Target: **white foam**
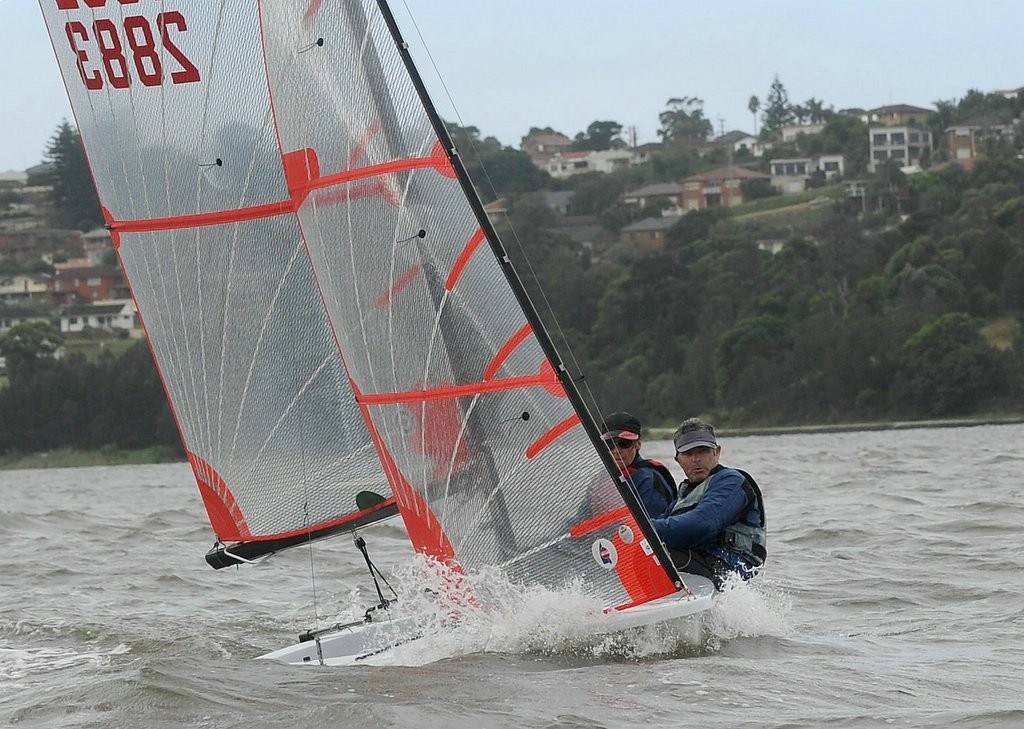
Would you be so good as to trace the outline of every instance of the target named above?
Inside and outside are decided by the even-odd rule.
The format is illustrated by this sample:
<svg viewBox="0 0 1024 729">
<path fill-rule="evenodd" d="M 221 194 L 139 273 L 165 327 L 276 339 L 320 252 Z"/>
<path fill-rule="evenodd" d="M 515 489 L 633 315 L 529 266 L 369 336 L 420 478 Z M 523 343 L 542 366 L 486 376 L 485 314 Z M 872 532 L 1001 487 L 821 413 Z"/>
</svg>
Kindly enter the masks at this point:
<svg viewBox="0 0 1024 729">
<path fill-rule="evenodd" d="M 588 657 L 640 658 L 699 648 L 705 639 L 699 616 L 602 635 L 607 623 L 601 600 L 587 593 L 579 582 L 570 582 L 558 589 L 514 584 L 496 567 L 468 575 L 457 574 L 419 555 L 411 564 L 401 567 L 392 583 L 408 586 L 386 613 L 390 620 L 410 619 L 423 639 L 408 642 L 392 650 L 384 650 L 366 662 L 378 664 L 420 665 L 452 657 L 487 652 L 492 653 Z"/>
</svg>

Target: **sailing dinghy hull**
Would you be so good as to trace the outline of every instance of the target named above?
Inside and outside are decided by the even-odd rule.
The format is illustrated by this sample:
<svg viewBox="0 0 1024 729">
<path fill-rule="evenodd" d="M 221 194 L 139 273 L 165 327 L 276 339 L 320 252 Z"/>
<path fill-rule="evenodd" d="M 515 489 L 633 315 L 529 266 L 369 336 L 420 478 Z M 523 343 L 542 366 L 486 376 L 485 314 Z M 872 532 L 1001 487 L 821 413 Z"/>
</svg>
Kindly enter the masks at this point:
<svg viewBox="0 0 1024 729">
<path fill-rule="evenodd" d="M 397 620 L 374 622 L 343 626 L 323 633 L 311 639 L 263 655 L 258 658 L 294 665 L 353 666 L 372 663 L 376 660 L 392 661 L 401 659 L 395 656 L 395 648 L 422 638 L 411 617 Z M 666 624 L 704 612 L 713 606 L 715 590 L 711 581 L 700 576 L 684 575 L 685 583 L 691 594 L 683 591 L 627 609 L 610 611 L 587 626 L 593 628 L 591 635 L 605 635 L 656 624 Z"/>
</svg>

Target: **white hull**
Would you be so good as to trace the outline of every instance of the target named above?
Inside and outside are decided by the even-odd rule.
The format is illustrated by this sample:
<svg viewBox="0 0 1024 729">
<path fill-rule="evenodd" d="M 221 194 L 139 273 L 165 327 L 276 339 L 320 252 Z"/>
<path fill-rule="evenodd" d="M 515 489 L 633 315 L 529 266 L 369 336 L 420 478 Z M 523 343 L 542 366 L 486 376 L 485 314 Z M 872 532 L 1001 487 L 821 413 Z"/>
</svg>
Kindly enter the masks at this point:
<svg viewBox="0 0 1024 729">
<path fill-rule="evenodd" d="M 420 638 L 411 617 L 396 620 L 354 624 L 325 632 L 312 639 L 268 653 L 258 657 L 294 665 L 314 665 L 347 666 L 359 665 L 373 658 L 386 658 L 397 646 Z M 596 634 L 608 634 L 648 625 L 663 623 L 699 613 L 712 608 L 715 592 L 712 581 L 699 576 L 684 575 L 685 582 L 692 595 L 684 591 L 624 610 L 611 611 L 594 623 Z"/>
</svg>

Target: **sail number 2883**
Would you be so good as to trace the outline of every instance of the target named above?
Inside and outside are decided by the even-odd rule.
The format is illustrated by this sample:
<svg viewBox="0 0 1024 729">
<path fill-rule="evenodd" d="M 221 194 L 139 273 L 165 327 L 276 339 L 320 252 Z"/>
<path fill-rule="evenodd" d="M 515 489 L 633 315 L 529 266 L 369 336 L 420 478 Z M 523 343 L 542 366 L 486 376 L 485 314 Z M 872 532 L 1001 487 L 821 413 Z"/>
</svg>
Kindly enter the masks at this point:
<svg viewBox="0 0 1024 729">
<path fill-rule="evenodd" d="M 180 11 L 157 13 L 153 23 L 143 15 L 124 16 L 119 25 L 110 18 L 100 18 L 88 25 L 79 21 L 70 21 L 65 24 L 65 32 L 83 82 L 88 90 L 100 90 L 106 85 L 119 89 L 129 88 L 134 78 L 146 86 L 158 86 L 168 81 L 174 85 L 201 81 L 199 70 L 175 42 L 175 36 L 188 30 L 187 22 Z M 55 0 L 59 10 L 78 10 L 80 0 Z M 81 0 L 87 7 L 94 8 L 104 6 L 108 0 Z M 117 0 L 122 5 L 136 4 L 139 0 Z M 165 62 L 169 73 L 165 76 Z"/>
</svg>

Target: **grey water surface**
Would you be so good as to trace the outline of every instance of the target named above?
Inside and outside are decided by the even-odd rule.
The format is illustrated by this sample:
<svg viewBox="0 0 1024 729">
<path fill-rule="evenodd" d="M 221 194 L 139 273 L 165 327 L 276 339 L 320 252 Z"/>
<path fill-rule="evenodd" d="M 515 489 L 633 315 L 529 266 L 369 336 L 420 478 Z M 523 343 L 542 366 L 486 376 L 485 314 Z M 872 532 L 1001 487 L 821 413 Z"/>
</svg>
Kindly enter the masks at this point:
<svg viewBox="0 0 1024 729">
<path fill-rule="evenodd" d="M 288 643 L 322 616 L 368 607 L 376 599 L 361 556 L 347 538 L 283 553 L 258 565 L 213 572 L 202 559 L 213 540 L 193 478 L 184 464 L 0 472 L 0 727 L 414 727 L 1024 727 L 1024 425 L 723 438 L 723 462 L 752 471 L 763 488 L 769 519 L 769 564 L 753 584 L 734 588 L 697 624 L 687 643 L 647 637 L 627 646 L 572 644 L 537 631 L 521 614 L 495 617 L 498 641 L 449 649 L 448 656 L 421 666 L 289 667 L 253 658 Z M 375 562 L 390 576 L 412 559 L 399 521 L 363 531 Z M 668 460 L 672 445 L 652 441 L 644 454 Z M 552 622 L 573 622 L 557 609 L 555 595 L 549 613 Z M 543 607 L 531 620 L 546 622 Z"/>
</svg>

